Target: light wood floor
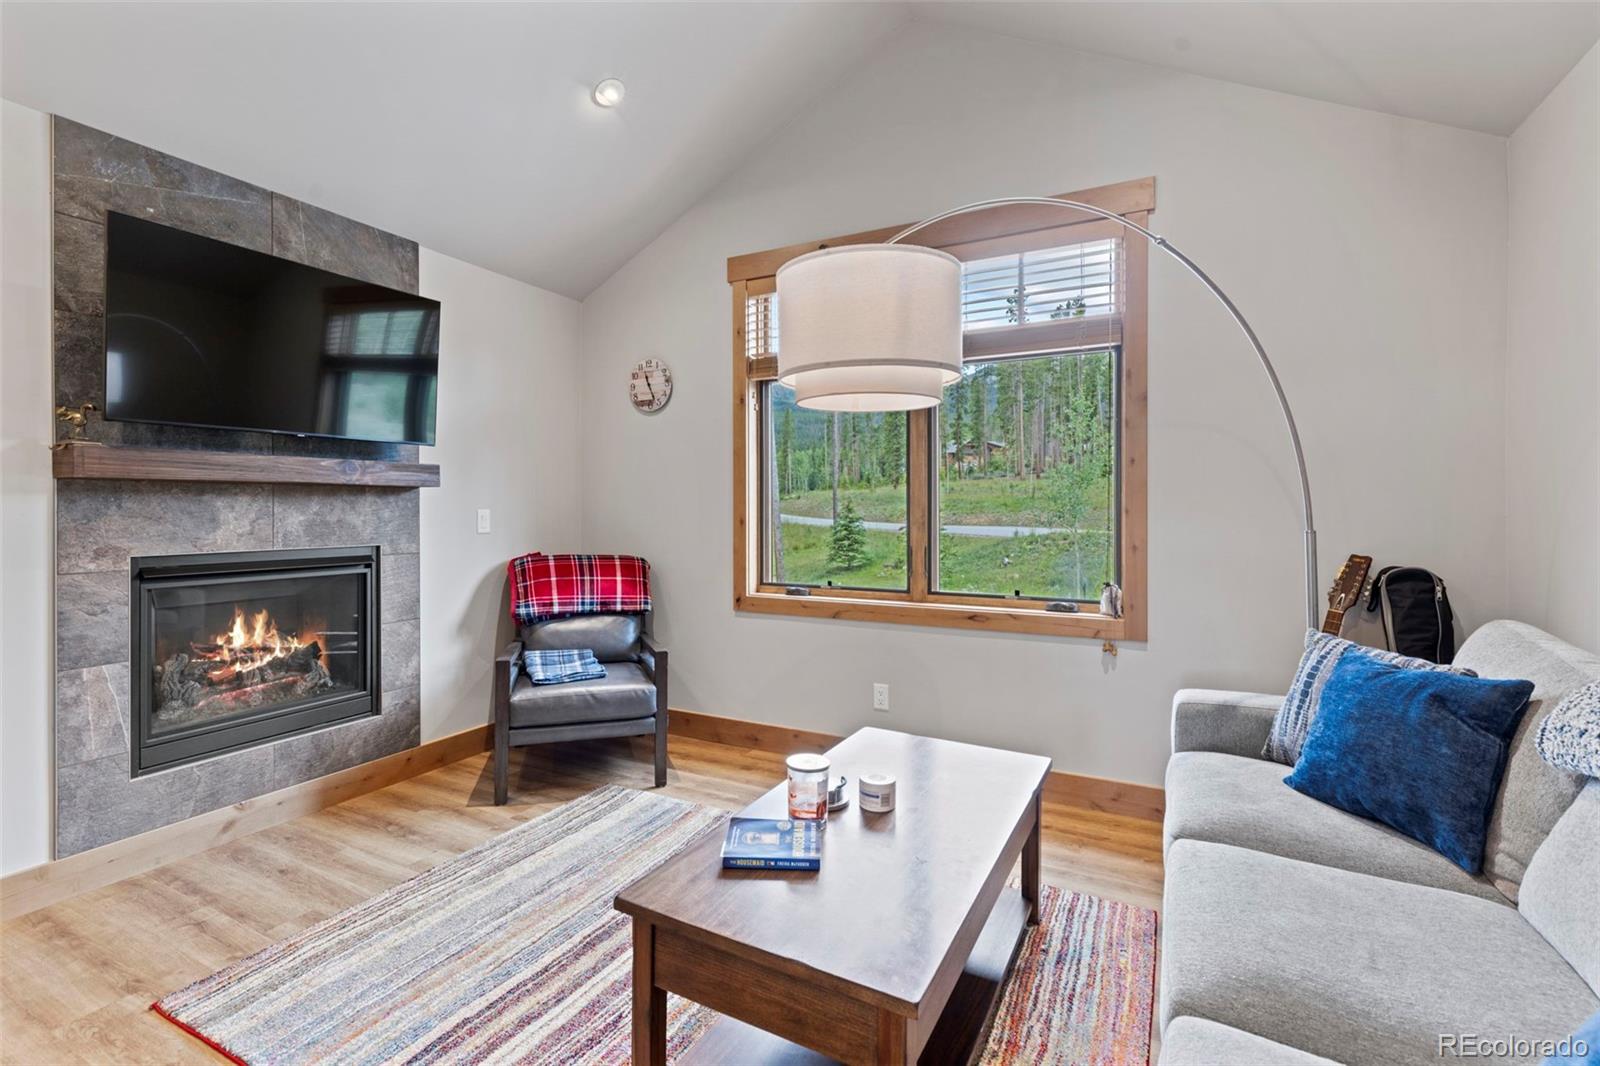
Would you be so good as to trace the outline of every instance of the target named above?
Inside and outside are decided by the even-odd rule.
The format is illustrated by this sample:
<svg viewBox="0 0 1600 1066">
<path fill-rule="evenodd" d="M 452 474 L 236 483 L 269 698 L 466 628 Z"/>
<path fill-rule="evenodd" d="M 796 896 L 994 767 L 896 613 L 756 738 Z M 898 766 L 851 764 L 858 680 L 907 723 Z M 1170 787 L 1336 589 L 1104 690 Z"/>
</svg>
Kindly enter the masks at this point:
<svg viewBox="0 0 1600 1066">
<path fill-rule="evenodd" d="M 643 742 L 615 741 L 514 751 L 512 797 L 507 807 L 494 807 L 486 755 L 468 759 L 7 922 L 0 929 L 0 1063 L 23 1064 L 222 1061 L 216 1054 L 147 1010 L 153 1000 L 433 866 L 535 815 L 609 781 L 648 789 L 652 776 Z M 1152 907 L 1159 906 L 1162 878 L 1160 828 L 1153 822 L 1046 803 L 1042 877 L 1051 884 Z M 783 777 L 782 759 L 774 754 L 673 737 L 667 795 L 728 809 L 740 808 Z"/>
</svg>

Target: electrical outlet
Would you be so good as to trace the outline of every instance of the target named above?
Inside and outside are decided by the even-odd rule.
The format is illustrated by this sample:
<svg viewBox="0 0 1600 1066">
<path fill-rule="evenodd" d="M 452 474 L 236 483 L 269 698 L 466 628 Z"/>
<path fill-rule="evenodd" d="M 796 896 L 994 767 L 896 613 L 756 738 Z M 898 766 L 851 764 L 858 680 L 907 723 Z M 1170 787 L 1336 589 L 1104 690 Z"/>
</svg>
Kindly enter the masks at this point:
<svg viewBox="0 0 1600 1066">
<path fill-rule="evenodd" d="M 487 534 L 491 532 L 491 511 L 487 508 L 481 508 L 477 510 L 477 533 L 482 534 Z"/>
<path fill-rule="evenodd" d="M 890 708 L 889 686 L 884 683 L 873 683 L 873 710 L 887 712 Z"/>
</svg>

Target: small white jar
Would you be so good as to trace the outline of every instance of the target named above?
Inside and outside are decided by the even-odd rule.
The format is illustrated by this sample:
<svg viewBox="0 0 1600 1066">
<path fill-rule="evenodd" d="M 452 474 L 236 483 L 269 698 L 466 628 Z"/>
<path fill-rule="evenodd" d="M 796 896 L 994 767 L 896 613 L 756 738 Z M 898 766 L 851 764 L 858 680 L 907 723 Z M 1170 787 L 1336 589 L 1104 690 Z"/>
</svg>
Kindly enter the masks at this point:
<svg viewBox="0 0 1600 1066">
<path fill-rule="evenodd" d="M 873 813 L 882 813 L 894 810 L 896 795 L 896 780 L 893 775 L 882 773 L 865 773 L 858 777 L 858 794 L 862 811 Z"/>
</svg>

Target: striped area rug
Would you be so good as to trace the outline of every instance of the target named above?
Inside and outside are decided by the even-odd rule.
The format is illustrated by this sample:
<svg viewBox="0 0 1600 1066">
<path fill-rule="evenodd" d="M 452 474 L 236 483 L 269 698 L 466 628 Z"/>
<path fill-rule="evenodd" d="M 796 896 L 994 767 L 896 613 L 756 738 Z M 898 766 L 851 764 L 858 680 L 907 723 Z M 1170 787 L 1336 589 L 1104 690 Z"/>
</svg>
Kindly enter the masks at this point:
<svg viewBox="0 0 1600 1066">
<path fill-rule="evenodd" d="M 468 1062 L 624 1063 L 630 1059 L 631 926 L 611 905 L 616 892 L 724 819 L 725 813 L 649 793 L 609 785 L 517 827 L 450 861 L 162 999 L 153 1008 L 218 1050 L 248 1066 Z M 668 1045 L 687 1046 L 711 1015 L 701 1008 L 679 1004 L 672 1012 Z"/>
<path fill-rule="evenodd" d="M 1155 986 L 1157 916 L 1155 911 L 1046 885 L 1041 888 L 1040 923 L 1028 931 L 993 1017 L 979 1066 L 1077 1066 L 1081 1064 L 1148 1064 Z"/>
<path fill-rule="evenodd" d="M 726 813 L 648 793 L 608 785 L 160 1000 L 152 1009 L 231 1059 L 254 1066 L 414 1063 L 628 1063 L 631 997 L 630 921 L 611 907 L 614 893 L 721 821 Z M 1156 917 L 1152 911 L 1045 887 L 1041 922 L 1023 944 L 1016 971 L 995 1011 L 983 1064 L 1146 1064 L 1153 992 Z M 686 1050 L 717 1017 L 712 1011 L 669 996 L 668 1058 Z"/>
</svg>

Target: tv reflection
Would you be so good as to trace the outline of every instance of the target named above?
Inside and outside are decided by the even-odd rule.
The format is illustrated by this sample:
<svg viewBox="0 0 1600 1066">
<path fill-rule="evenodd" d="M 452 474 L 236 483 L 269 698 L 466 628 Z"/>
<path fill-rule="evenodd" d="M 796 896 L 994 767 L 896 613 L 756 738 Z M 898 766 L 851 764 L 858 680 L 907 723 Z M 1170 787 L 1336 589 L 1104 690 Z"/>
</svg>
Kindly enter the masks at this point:
<svg viewBox="0 0 1600 1066">
<path fill-rule="evenodd" d="M 439 305 L 415 300 L 390 290 L 362 285 L 327 291 L 317 417 L 318 433 L 362 439 L 432 442 L 435 423 L 439 334 Z"/>
</svg>

